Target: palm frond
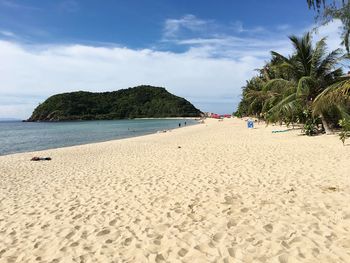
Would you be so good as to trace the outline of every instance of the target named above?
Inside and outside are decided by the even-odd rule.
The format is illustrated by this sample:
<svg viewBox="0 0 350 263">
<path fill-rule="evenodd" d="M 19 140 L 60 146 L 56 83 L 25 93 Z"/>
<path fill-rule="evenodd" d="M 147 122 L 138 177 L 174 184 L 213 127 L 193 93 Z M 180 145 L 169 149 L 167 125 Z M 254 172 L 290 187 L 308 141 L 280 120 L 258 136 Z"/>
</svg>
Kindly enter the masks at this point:
<svg viewBox="0 0 350 263">
<path fill-rule="evenodd" d="M 277 58 L 277 59 L 287 63 L 289 63 L 289 59 L 286 57 L 282 55 L 277 52 L 273 51 L 271 51 L 271 54 L 273 58 Z"/>
<path fill-rule="evenodd" d="M 281 109 L 282 110 L 285 105 L 297 99 L 296 93 L 294 93 L 290 95 L 281 100 L 281 101 L 269 110 L 269 113 L 272 114 L 280 113 Z"/>
<path fill-rule="evenodd" d="M 326 44 L 325 39 L 327 38 L 323 38 L 317 42 L 312 56 L 311 63 L 311 70 L 310 75 L 313 77 L 317 77 L 317 74 L 319 67 L 322 63 L 322 59 L 324 56 L 326 52 Z"/>
<path fill-rule="evenodd" d="M 298 97 L 302 97 L 307 98 L 310 94 L 312 87 L 313 86 L 315 82 L 312 77 L 308 76 L 305 76 L 299 79 L 298 84 L 296 94 Z"/>
<path fill-rule="evenodd" d="M 339 62 L 342 57 L 343 53 L 341 49 L 336 49 L 328 54 L 321 62 L 318 66 L 317 70 L 316 71 L 316 76 L 314 77 L 318 77 L 326 75 L 334 70 L 334 69 Z"/>
<path fill-rule="evenodd" d="M 347 79 L 336 83 L 332 85 L 327 88 L 316 97 L 312 105 L 313 105 L 313 114 L 319 114 L 325 111 L 332 106 L 340 106 L 345 104 L 349 102 L 350 98 L 350 79 Z"/>
<path fill-rule="evenodd" d="M 308 7 L 311 8 L 319 10 L 323 5 L 324 8 L 325 4 L 325 0 L 307 0 Z"/>
<path fill-rule="evenodd" d="M 274 79 L 269 81 L 263 86 L 263 90 L 266 92 L 267 91 L 271 91 L 275 93 L 283 93 L 286 89 L 291 87 L 293 84 L 291 81 L 280 78 L 276 79 Z"/>
</svg>

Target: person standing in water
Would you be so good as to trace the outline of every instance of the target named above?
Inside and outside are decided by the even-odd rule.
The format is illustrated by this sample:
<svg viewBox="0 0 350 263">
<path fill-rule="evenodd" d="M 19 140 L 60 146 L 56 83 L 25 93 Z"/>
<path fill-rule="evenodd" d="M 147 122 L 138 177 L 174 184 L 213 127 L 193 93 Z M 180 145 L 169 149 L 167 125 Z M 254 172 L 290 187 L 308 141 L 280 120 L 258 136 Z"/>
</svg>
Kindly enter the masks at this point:
<svg viewBox="0 0 350 263">
<path fill-rule="evenodd" d="M 179 127 L 181 127 L 181 123 L 179 123 Z"/>
</svg>

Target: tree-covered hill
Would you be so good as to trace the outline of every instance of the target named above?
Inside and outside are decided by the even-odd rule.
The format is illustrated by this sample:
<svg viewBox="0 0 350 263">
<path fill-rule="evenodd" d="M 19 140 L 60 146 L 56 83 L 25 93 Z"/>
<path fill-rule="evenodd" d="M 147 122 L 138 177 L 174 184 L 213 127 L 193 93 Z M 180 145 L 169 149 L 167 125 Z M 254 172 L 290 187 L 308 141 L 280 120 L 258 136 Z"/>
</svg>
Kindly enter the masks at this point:
<svg viewBox="0 0 350 263">
<path fill-rule="evenodd" d="M 94 93 L 81 91 L 59 94 L 50 97 L 36 108 L 28 121 L 56 121 L 79 120 L 108 120 L 115 119 L 142 118 L 181 117 L 196 117 L 200 116 L 201 112 L 185 99 L 176 96 L 168 92 L 165 88 L 149 86 L 140 86 L 111 92 Z"/>
</svg>

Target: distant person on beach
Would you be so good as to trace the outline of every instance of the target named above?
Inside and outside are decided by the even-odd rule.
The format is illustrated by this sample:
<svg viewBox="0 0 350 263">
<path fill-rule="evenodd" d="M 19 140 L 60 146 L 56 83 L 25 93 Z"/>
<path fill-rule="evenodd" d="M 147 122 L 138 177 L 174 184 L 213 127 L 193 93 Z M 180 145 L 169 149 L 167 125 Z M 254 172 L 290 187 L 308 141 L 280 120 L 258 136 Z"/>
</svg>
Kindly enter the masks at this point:
<svg viewBox="0 0 350 263">
<path fill-rule="evenodd" d="M 179 123 L 179 127 L 181 127 L 181 123 Z"/>
<path fill-rule="evenodd" d="M 187 124 L 185 120 L 184 124 L 186 127 Z"/>
</svg>

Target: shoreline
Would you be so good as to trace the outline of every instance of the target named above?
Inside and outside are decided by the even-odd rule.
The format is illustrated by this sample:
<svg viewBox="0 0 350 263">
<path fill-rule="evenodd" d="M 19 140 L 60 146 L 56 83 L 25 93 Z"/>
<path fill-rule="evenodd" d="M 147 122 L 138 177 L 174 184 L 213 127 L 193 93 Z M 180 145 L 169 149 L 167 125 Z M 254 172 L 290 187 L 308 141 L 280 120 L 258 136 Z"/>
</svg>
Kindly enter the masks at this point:
<svg viewBox="0 0 350 263">
<path fill-rule="evenodd" d="M 11 121 L 15 121 L 33 123 L 54 123 L 73 122 L 83 122 L 102 121 L 114 121 L 133 120 L 160 120 L 164 119 L 164 120 L 183 119 L 191 119 L 195 120 L 197 119 L 201 119 L 202 117 L 198 116 L 200 117 L 168 117 L 140 118 L 135 118 L 115 119 L 92 119 L 87 120 L 81 119 L 63 120 L 49 121 L 50 120 L 45 121 L 39 120 L 34 121 L 22 120 L 8 120 Z M 2 122 L 7 122 L 6 120 Z"/>
<path fill-rule="evenodd" d="M 154 120 L 161 119 L 172 120 L 183 119 L 198 120 L 199 120 L 203 117 L 167 117 L 163 118 L 134 118 L 135 120 L 138 119 L 142 119 L 146 120 L 148 119 L 152 120 L 156 119 Z"/>
<path fill-rule="evenodd" d="M 48 148 L 40 150 L 36 150 L 24 151 L 16 152 L 12 153 L 0 154 L 0 159 L 2 156 L 6 156 L 16 154 L 31 153 L 42 152 L 44 151 L 57 149 L 70 147 L 86 145 L 91 144 L 108 142 L 110 141 L 123 140 L 137 137 L 146 136 L 159 133 L 164 133 L 163 130 L 170 131 L 174 130 L 201 124 L 197 122 L 196 123 L 188 124 L 188 126 L 181 125 L 183 126 L 179 127 L 176 127 L 169 129 L 160 130 L 148 132 L 138 135 L 132 135 L 135 133 L 130 133 L 129 136 L 127 135 L 124 137 L 110 139 L 100 140 L 92 142 L 80 143 L 72 145 L 62 146 L 50 148 Z M 145 119 L 154 120 L 174 120 L 174 118 L 147 118 Z M 175 118 L 177 121 L 177 119 L 182 120 L 196 120 L 194 117 L 193 119 L 189 117 L 187 118 Z M 144 120 L 142 119 L 133 119 L 136 120 Z M 51 123 L 53 122 L 48 122 Z"/>
<path fill-rule="evenodd" d="M 52 161 L 29 162 L 32 153 L 22 153 L 0 157 L 0 248 L 0 262 L 10 260 L 21 262 L 71 262 L 84 260 L 88 262 L 110 262 L 117 261 L 140 262 L 211 262 L 215 261 L 234 262 L 350 262 L 350 209 L 346 204 L 350 202 L 349 160 L 350 149 L 342 145 L 337 136 L 321 136 L 313 137 L 299 136 L 300 131 L 277 133 L 271 132 L 285 127 L 256 125 L 256 129 L 246 129 L 246 122 L 236 119 L 225 119 L 221 121 L 207 119 L 203 125 L 193 125 L 167 133 L 153 134 L 119 140 L 46 150 Z"/>
</svg>

